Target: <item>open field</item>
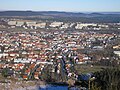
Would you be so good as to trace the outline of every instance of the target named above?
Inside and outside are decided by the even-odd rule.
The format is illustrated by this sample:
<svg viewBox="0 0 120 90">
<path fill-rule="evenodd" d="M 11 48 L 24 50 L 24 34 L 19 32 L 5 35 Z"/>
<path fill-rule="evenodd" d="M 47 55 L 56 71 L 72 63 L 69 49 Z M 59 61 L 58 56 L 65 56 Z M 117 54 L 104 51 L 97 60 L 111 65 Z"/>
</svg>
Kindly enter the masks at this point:
<svg viewBox="0 0 120 90">
<path fill-rule="evenodd" d="M 81 74 L 87 73 L 96 72 L 101 70 L 105 68 L 110 68 L 107 66 L 97 66 L 85 65 L 76 65 L 75 68 L 77 70 L 78 74 L 79 74 L 83 73 Z"/>
</svg>

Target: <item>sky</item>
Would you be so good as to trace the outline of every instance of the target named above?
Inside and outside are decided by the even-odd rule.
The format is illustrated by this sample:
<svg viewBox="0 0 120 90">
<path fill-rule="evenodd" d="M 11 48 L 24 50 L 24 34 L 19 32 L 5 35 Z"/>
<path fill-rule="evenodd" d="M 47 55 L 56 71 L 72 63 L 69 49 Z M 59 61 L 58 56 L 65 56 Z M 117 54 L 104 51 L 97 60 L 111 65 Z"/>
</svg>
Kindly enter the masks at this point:
<svg viewBox="0 0 120 90">
<path fill-rule="evenodd" d="M 120 0 L 0 0 L 0 9 L 1 11 L 8 10 L 22 10 L 27 11 L 25 10 L 38 11 L 61 11 L 76 12 L 120 12 Z"/>
</svg>

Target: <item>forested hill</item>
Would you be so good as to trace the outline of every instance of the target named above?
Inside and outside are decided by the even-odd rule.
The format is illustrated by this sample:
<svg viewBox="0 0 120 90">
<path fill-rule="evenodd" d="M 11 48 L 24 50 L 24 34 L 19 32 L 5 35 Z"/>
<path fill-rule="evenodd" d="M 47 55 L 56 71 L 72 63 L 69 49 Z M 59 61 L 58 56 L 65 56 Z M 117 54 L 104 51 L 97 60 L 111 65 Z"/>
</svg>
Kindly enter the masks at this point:
<svg viewBox="0 0 120 90">
<path fill-rule="evenodd" d="M 31 16 L 37 16 L 35 17 L 39 16 L 44 17 L 44 16 L 49 18 L 46 19 L 64 20 L 62 21 L 66 20 L 73 21 L 90 22 L 120 22 L 120 12 L 112 13 L 82 13 L 70 12 L 66 12 L 50 11 L 43 11 L 39 12 L 35 11 L 0 11 L 0 16 L 3 16 L 1 17 L 6 16 L 26 16 L 24 17 L 28 16 L 26 17 Z"/>
</svg>

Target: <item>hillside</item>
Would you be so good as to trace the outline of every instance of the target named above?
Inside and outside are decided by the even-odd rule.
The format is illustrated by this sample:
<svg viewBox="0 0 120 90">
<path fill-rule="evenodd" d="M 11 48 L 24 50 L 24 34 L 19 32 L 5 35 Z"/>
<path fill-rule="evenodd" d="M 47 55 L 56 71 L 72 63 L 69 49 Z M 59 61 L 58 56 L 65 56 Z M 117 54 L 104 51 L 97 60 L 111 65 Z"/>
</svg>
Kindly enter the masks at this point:
<svg viewBox="0 0 120 90">
<path fill-rule="evenodd" d="M 114 13 L 110 12 L 112 13 L 96 13 L 98 12 L 92 13 L 80 13 L 70 12 L 66 12 L 50 11 L 43 11 L 39 12 L 35 11 L 1 11 L 0 14 L 1 17 L 7 16 L 10 17 L 18 16 L 27 17 L 28 19 L 41 19 L 45 20 L 47 19 L 51 20 L 64 21 L 74 21 L 78 22 L 76 21 L 85 22 L 102 22 L 100 23 L 105 22 L 110 22 L 114 23 L 118 22 L 116 23 L 120 22 L 120 13 L 118 12 Z M 35 16 L 33 17 L 31 18 L 31 16 Z M 39 16 L 39 18 L 35 18 L 37 17 Z M 43 18 L 40 18 L 41 17 Z"/>
</svg>

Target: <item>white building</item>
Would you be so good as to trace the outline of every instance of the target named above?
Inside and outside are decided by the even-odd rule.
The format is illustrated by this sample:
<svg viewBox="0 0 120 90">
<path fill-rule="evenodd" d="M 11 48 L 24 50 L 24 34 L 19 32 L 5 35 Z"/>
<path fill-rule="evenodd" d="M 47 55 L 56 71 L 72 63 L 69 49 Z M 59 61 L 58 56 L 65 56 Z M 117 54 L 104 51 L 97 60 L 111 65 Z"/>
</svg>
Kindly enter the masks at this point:
<svg viewBox="0 0 120 90">
<path fill-rule="evenodd" d="M 110 26 L 106 25 L 100 24 L 97 26 L 104 28 L 108 28 Z"/>
<path fill-rule="evenodd" d="M 42 22 L 43 23 L 39 23 L 35 24 L 35 27 L 38 28 L 45 28 L 46 27 L 46 23 Z"/>
<path fill-rule="evenodd" d="M 84 27 L 80 24 L 77 24 L 77 26 L 75 26 L 75 29 L 82 29 Z"/>
<path fill-rule="evenodd" d="M 114 54 L 118 55 L 120 58 L 120 51 L 114 51 Z"/>
<path fill-rule="evenodd" d="M 61 29 L 67 29 L 69 27 L 69 23 L 66 23 L 62 25 Z"/>
<path fill-rule="evenodd" d="M 77 23 L 77 26 L 74 28 L 79 29 L 83 29 L 83 27 L 94 26 L 94 27 L 98 25 L 97 24 L 91 23 Z"/>
<path fill-rule="evenodd" d="M 26 22 L 27 26 L 30 27 L 37 25 L 36 24 L 36 22 L 31 22 L 33 21 L 29 22 Z"/>
<path fill-rule="evenodd" d="M 49 26 L 54 28 L 59 27 L 64 23 L 62 22 L 54 22 L 49 25 Z"/>
<path fill-rule="evenodd" d="M 22 27 L 20 26 L 24 25 L 24 22 L 22 21 L 17 21 L 16 27 L 17 26 Z"/>
<path fill-rule="evenodd" d="M 9 20 L 8 25 L 12 26 L 16 25 L 17 22 L 15 21 L 10 21 Z"/>
</svg>

